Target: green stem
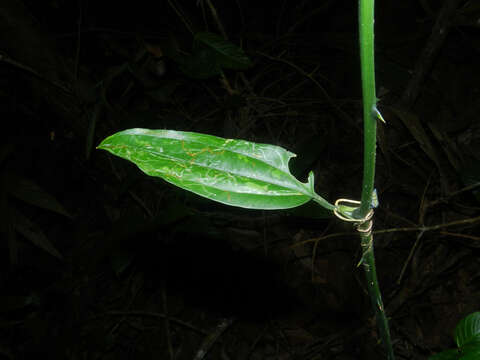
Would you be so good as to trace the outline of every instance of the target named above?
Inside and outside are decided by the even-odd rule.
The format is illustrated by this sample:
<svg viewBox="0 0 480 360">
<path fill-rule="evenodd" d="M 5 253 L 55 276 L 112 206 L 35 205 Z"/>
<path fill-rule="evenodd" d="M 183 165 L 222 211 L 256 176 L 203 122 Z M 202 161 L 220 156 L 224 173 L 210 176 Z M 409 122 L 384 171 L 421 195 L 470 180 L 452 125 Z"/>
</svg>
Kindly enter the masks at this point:
<svg viewBox="0 0 480 360">
<path fill-rule="evenodd" d="M 376 118 L 372 115 L 376 105 L 375 81 L 374 62 L 374 37 L 373 33 L 374 13 L 374 0 L 360 0 L 359 19 L 360 47 L 361 73 L 363 102 L 364 136 L 364 167 L 360 214 L 362 218 L 369 212 L 374 184 L 376 148 Z"/>
<path fill-rule="evenodd" d="M 360 48 L 364 125 L 364 167 L 361 202 L 357 216 L 361 219 L 365 218 L 370 210 L 374 185 L 376 146 L 376 123 L 378 115 L 376 105 L 374 59 L 374 0 L 359 0 L 359 20 Z M 387 360 L 394 360 L 394 356 L 388 323 L 384 308 L 377 277 L 374 254 L 373 238 L 370 232 L 366 234 L 361 233 L 362 261 L 366 277 L 367 287 L 375 314 L 379 332 L 387 353 Z"/>
<path fill-rule="evenodd" d="M 388 322 L 385 312 L 377 277 L 373 244 L 373 237 L 370 233 L 368 236 L 361 236 L 362 258 L 362 263 L 366 277 L 367 287 L 373 309 L 375 313 L 377 326 L 386 351 L 388 360 L 394 360 L 395 358 L 392 345 Z"/>
</svg>

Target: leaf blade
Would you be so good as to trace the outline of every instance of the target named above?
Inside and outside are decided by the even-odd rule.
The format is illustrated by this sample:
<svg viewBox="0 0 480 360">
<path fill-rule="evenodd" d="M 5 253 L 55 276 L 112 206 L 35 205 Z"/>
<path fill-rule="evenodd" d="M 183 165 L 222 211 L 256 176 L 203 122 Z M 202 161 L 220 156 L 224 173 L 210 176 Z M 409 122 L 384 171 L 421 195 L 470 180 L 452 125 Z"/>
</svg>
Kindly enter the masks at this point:
<svg viewBox="0 0 480 360">
<path fill-rule="evenodd" d="M 313 175 L 309 177 L 309 183 L 301 183 L 289 172 L 288 161 L 296 155 L 276 145 L 260 144 L 242 140 L 227 139 L 205 134 L 168 130 L 150 130 L 137 128 L 119 132 L 103 140 L 98 148 L 106 150 L 115 155 L 133 162 L 147 175 L 160 177 L 175 185 L 204 197 L 229 205 L 253 209 L 286 209 L 301 205 L 312 199 L 323 200 L 331 211 L 334 207 L 313 192 Z"/>
<path fill-rule="evenodd" d="M 454 337 L 458 347 L 461 348 L 470 343 L 476 342 L 480 342 L 480 312 L 476 312 L 468 315 L 459 322 L 456 327 Z"/>
</svg>

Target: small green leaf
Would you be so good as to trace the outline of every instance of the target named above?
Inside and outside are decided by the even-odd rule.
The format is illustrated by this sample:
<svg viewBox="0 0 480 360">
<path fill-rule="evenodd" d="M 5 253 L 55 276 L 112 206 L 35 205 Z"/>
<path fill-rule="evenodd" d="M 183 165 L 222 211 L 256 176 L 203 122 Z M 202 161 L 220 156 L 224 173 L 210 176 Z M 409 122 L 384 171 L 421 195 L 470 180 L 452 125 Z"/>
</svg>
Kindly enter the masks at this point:
<svg viewBox="0 0 480 360">
<path fill-rule="evenodd" d="M 455 329 L 454 337 L 458 347 L 461 348 L 470 343 L 476 342 L 480 342 L 480 312 L 474 312 L 476 313 L 469 314 L 458 323 Z"/>
<path fill-rule="evenodd" d="M 205 32 L 203 33 L 198 33 L 195 37 L 193 49 L 193 53 L 188 56 L 175 56 L 174 59 L 179 65 L 180 70 L 188 76 L 197 79 L 204 79 L 221 74 L 222 68 L 238 70 L 244 70 L 253 65 L 250 60 L 244 53 L 243 50 L 220 36 L 212 33 Z"/>
<path fill-rule="evenodd" d="M 106 150 L 115 155 L 133 162 L 146 174 L 159 177 L 179 187 L 215 201 L 229 205 L 253 209 L 287 209 L 301 205 L 312 199 L 330 211 L 335 207 L 313 192 L 313 173 L 309 177 L 309 183 L 301 183 L 289 172 L 288 161 L 296 155 L 278 146 L 222 138 L 198 133 L 166 130 L 130 129 L 115 134 L 103 140 L 98 148 Z"/>
<path fill-rule="evenodd" d="M 195 39 L 195 48 L 198 48 L 200 44 L 214 51 L 217 64 L 222 68 L 238 70 L 244 70 L 252 66 L 250 59 L 245 54 L 242 49 L 218 35 L 213 33 L 205 32 L 196 34 Z"/>
</svg>

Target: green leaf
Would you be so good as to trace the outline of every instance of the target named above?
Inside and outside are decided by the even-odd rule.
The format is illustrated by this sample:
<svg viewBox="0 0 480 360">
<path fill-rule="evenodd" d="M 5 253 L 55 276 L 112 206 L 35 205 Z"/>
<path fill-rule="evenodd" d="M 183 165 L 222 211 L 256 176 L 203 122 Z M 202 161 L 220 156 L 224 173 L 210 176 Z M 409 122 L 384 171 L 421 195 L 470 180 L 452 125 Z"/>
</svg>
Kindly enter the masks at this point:
<svg viewBox="0 0 480 360">
<path fill-rule="evenodd" d="M 189 56 L 175 56 L 173 60 L 180 64 L 179 69 L 188 76 L 197 79 L 204 79 L 221 74 L 222 68 L 238 70 L 243 70 L 253 65 L 250 60 L 244 53 L 243 50 L 220 36 L 212 33 L 205 32 L 196 34 L 194 41 L 193 53 Z"/>
<path fill-rule="evenodd" d="M 244 70 L 252 66 L 252 62 L 250 60 L 245 54 L 242 49 L 218 35 L 213 33 L 205 32 L 196 34 L 195 39 L 195 47 L 198 48 L 200 44 L 214 51 L 216 62 L 220 67 L 229 69 L 240 70 Z"/>
<path fill-rule="evenodd" d="M 476 342 L 480 342 L 480 312 L 476 312 L 468 315 L 459 322 L 455 328 L 454 337 L 458 347 L 461 348 L 470 343 Z"/>
<path fill-rule="evenodd" d="M 312 199 L 329 210 L 334 210 L 333 206 L 314 192 L 313 173 L 309 176 L 308 184 L 299 181 L 289 172 L 288 161 L 296 155 L 278 146 L 222 138 L 198 133 L 167 130 L 129 129 L 115 134 L 103 140 L 98 148 L 106 150 L 115 155 L 133 162 L 147 175 L 159 177 L 177 186 L 212 200 L 229 205 L 253 209 L 287 209 L 301 205 Z"/>
<path fill-rule="evenodd" d="M 460 359 L 468 360 L 473 359 L 479 359 L 480 357 L 480 337 L 476 336 L 470 341 L 466 344 L 460 349 L 461 356 Z"/>
<path fill-rule="evenodd" d="M 458 360 L 460 355 L 459 351 L 456 349 L 451 349 L 444 351 L 429 357 L 428 360 Z"/>
</svg>

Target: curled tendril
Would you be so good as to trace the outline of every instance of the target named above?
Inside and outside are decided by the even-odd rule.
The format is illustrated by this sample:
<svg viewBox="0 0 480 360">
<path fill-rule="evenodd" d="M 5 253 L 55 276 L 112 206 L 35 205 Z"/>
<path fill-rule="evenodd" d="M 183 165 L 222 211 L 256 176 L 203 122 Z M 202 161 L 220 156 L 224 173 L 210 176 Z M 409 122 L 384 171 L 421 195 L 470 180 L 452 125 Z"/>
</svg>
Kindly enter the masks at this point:
<svg viewBox="0 0 480 360">
<path fill-rule="evenodd" d="M 352 212 L 360 205 L 360 201 L 341 198 L 336 200 L 334 212 L 335 216 L 344 221 L 353 223 L 357 230 L 359 232 L 363 235 L 366 236 L 370 235 L 372 230 L 373 224 L 372 218 L 374 213 L 374 209 L 370 209 L 368 213 L 364 217 L 359 219 L 353 217 L 348 214 Z M 343 212 L 343 214 L 340 209 L 342 207 L 346 208 L 347 213 Z"/>
</svg>

